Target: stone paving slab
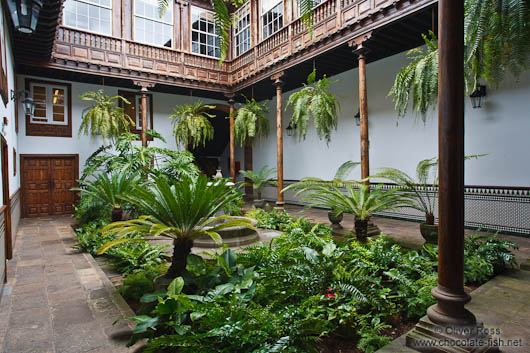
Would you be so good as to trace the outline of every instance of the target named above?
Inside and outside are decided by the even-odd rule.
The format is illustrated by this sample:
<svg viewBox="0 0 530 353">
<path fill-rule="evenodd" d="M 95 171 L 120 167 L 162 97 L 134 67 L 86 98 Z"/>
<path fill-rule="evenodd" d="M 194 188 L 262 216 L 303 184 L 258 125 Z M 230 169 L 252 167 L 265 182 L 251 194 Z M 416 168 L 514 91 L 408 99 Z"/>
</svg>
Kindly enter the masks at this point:
<svg viewBox="0 0 530 353">
<path fill-rule="evenodd" d="M 91 256 L 71 248 L 76 243 L 71 225 L 74 221 L 69 217 L 43 217 L 32 219 L 23 219 L 20 224 L 14 254 L 14 259 L 8 262 L 8 281 L 0 298 L 0 352 L 7 353 L 81 353 L 85 352 L 98 353 L 134 353 L 141 352 L 141 346 L 126 348 L 125 344 L 131 335 L 132 323 L 126 320 L 113 325 L 116 320 L 135 315 Z"/>
</svg>

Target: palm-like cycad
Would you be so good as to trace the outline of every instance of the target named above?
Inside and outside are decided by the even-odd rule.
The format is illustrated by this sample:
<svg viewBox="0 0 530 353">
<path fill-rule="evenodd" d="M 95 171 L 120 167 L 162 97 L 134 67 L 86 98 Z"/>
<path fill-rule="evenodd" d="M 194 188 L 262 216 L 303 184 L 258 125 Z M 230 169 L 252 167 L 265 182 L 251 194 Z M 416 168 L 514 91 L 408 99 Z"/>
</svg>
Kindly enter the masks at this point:
<svg viewBox="0 0 530 353">
<path fill-rule="evenodd" d="M 265 115 L 268 111 L 268 107 L 264 104 L 257 103 L 253 97 L 250 101 L 245 96 L 246 103 L 237 111 L 234 122 L 234 135 L 235 139 L 241 146 L 252 143 L 256 137 L 267 137 L 270 129 L 269 122 Z"/>
<path fill-rule="evenodd" d="M 243 171 L 239 171 L 243 176 L 249 180 L 242 183 L 242 186 L 252 186 L 255 191 L 256 189 L 258 200 L 262 200 L 262 196 L 261 192 L 263 187 L 269 185 L 273 186 L 278 184 L 271 178 L 276 172 L 276 168 L 270 168 L 266 165 L 260 169 L 257 173 L 251 170 Z"/>
<path fill-rule="evenodd" d="M 206 177 L 201 176 L 194 180 L 185 178 L 183 181 L 171 183 L 165 177 L 153 177 L 153 183 L 149 186 L 136 188 L 134 192 L 124 197 L 129 202 L 137 207 L 142 216 L 137 219 L 112 223 L 103 229 L 104 234 L 113 234 L 117 239 L 104 245 L 98 252 L 103 253 L 112 246 L 129 241 L 138 241 L 138 239 L 129 239 L 129 235 L 139 233 L 145 235 L 144 241 L 162 238 L 168 238 L 173 240 L 174 248 L 172 263 L 167 276 L 176 277 L 182 274 L 186 267 L 186 260 L 192 248 L 194 239 L 207 235 L 219 244 L 222 240 L 217 231 L 232 226 L 240 225 L 252 227 L 249 221 L 243 220 L 236 220 L 228 216 L 215 217 L 216 213 L 239 195 L 221 182 L 210 183 Z"/>
<path fill-rule="evenodd" d="M 349 183 L 345 185 L 345 193 L 336 186 L 330 185 L 324 185 L 312 187 L 312 192 L 303 197 L 303 201 L 310 203 L 310 207 L 327 207 L 331 206 L 334 210 L 339 210 L 346 213 L 350 213 L 355 215 L 355 233 L 360 240 L 367 237 L 367 222 L 369 217 L 375 212 L 402 207 L 409 206 L 410 201 L 400 195 L 397 189 L 384 190 L 379 187 L 370 189 L 370 186 L 359 182 L 354 183 Z"/>
<path fill-rule="evenodd" d="M 123 108 L 115 105 L 115 101 L 121 101 L 126 104 L 131 104 L 128 100 L 120 96 L 116 96 L 110 97 L 105 94 L 103 90 L 85 92 L 78 97 L 84 101 L 92 102 L 92 106 L 85 109 L 82 114 L 82 120 L 78 134 L 84 133 L 86 135 L 100 135 L 105 139 L 115 137 L 125 131 L 133 123 L 130 117 L 125 113 Z"/>
<path fill-rule="evenodd" d="M 293 109 L 292 123 L 296 126 L 299 139 L 305 138 L 310 116 L 313 116 L 318 135 L 320 139 L 324 138 L 328 144 L 330 141 L 330 135 L 332 130 L 337 128 L 338 120 L 337 114 L 340 107 L 337 98 L 328 90 L 332 82 L 328 81 L 325 74 L 321 80 L 316 81 L 316 72 L 314 69 L 309 75 L 307 79 L 307 84 L 304 83 L 304 88 L 290 96 L 286 106 L 286 108 L 292 105 Z"/>
<path fill-rule="evenodd" d="M 97 175 L 94 180 L 81 180 L 80 183 L 82 187 L 80 188 L 74 188 L 71 190 L 80 191 L 81 193 L 81 197 L 89 197 L 100 202 L 101 204 L 111 206 L 112 208 L 112 220 L 115 221 L 121 220 L 123 212 L 122 207 L 124 203 L 124 197 L 133 192 L 136 187 L 142 182 L 139 174 L 135 174 L 125 173 L 121 171 L 115 171 L 109 174 L 103 172 Z"/>
<path fill-rule="evenodd" d="M 169 116 L 174 121 L 173 132 L 175 136 L 177 145 L 181 145 L 186 148 L 191 147 L 193 150 L 201 145 L 204 147 L 207 141 L 213 139 L 214 129 L 208 119 L 216 116 L 207 112 L 208 111 L 216 107 L 212 105 L 203 105 L 201 100 L 191 104 L 177 105 L 174 109 L 174 113 Z"/>
</svg>

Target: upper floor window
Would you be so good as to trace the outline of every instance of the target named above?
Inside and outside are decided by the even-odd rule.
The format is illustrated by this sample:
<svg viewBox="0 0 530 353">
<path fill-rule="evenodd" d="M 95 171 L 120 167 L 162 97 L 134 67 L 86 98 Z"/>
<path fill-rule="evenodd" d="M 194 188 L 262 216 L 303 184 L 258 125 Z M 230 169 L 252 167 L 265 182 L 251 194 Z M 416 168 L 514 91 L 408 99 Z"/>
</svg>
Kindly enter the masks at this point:
<svg viewBox="0 0 530 353">
<path fill-rule="evenodd" d="M 159 46 L 172 47 L 173 31 L 173 7 L 169 6 L 162 19 L 159 15 L 157 0 L 134 0 L 134 37 L 135 41 L 142 42 Z"/>
<path fill-rule="evenodd" d="M 235 56 L 239 56 L 250 49 L 251 42 L 250 33 L 251 35 L 250 24 L 250 2 L 248 2 L 236 11 L 235 15 L 236 19 L 234 30 L 235 44 L 234 48 L 235 52 Z"/>
<path fill-rule="evenodd" d="M 283 14 L 284 10 L 283 1 L 273 0 L 262 0 L 261 3 L 262 30 L 263 39 L 267 38 L 278 31 L 283 27 Z"/>
<path fill-rule="evenodd" d="M 59 84 L 49 84 L 30 82 L 30 92 L 35 104 L 34 114 L 30 116 L 30 122 L 34 124 L 68 125 L 69 118 L 68 114 L 67 97 L 69 94 L 69 90 L 67 86 Z"/>
<path fill-rule="evenodd" d="M 220 42 L 217 34 L 214 13 L 204 9 L 196 7 L 192 7 L 191 10 L 192 25 L 191 30 L 192 39 L 191 44 L 191 51 L 194 53 L 214 57 L 220 57 Z"/>
<path fill-rule="evenodd" d="M 99 33 L 106 35 L 112 35 L 112 0 L 65 0 L 64 19 L 64 24 L 68 26 Z"/>
<path fill-rule="evenodd" d="M 301 11 L 300 0 L 299 0 L 294 3 L 296 4 L 295 13 L 299 16 L 301 16 Z M 327 0 L 313 0 L 313 9 L 314 9 Z"/>
</svg>

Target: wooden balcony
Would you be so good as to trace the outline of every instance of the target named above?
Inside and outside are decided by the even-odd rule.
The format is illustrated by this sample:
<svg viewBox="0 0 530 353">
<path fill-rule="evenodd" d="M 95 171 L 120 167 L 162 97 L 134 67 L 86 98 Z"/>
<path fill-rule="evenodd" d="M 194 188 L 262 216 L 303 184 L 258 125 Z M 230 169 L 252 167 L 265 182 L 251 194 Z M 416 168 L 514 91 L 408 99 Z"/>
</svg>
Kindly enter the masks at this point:
<svg viewBox="0 0 530 353">
<path fill-rule="evenodd" d="M 275 73 L 310 59 L 360 36 L 434 4 L 437 0 L 327 0 L 315 9 L 313 21 L 313 33 L 309 32 L 300 19 L 296 19 L 268 38 L 260 42 L 245 53 L 220 65 L 217 59 L 191 54 L 185 51 L 143 44 L 124 39 L 115 38 L 60 26 L 57 31 L 55 43 L 51 59 L 47 67 L 133 80 L 144 80 L 171 86 L 189 87 L 226 93 L 238 91 Z"/>
</svg>

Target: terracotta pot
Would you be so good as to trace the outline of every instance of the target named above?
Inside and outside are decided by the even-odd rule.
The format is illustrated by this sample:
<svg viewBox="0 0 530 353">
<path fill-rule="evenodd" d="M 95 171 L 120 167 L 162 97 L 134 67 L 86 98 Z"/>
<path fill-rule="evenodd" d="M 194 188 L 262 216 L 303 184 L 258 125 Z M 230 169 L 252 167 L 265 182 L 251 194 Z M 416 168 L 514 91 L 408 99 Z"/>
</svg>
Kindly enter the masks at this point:
<svg viewBox="0 0 530 353">
<path fill-rule="evenodd" d="M 264 208 L 266 203 L 266 200 L 262 199 L 254 199 L 253 202 L 254 207 L 259 208 Z"/>
<path fill-rule="evenodd" d="M 341 229 L 343 228 L 340 224 L 340 223 L 343 219 L 343 213 L 341 213 L 337 215 L 335 215 L 335 212 L 331 211 L 329 211 L 328 214 L 328 218 L 331 223 L 331 228 L 335 230 Z"/>
<path fill-rule="evenodd" d="M 437 245 L 438 243 L 438 225 L 436 224 L 421 223 L 420 226 L 420 232 L 427 243 Z"/>
<path fill-rule="evenodd" d="M 368 221 L 367 219 L 363 220 L 360 220 L 356 218 L 354 222 L 354 231 L 358 240 L 360 241 L 364 241 L 367 239 L 368 227 Z"/>
</svg>

